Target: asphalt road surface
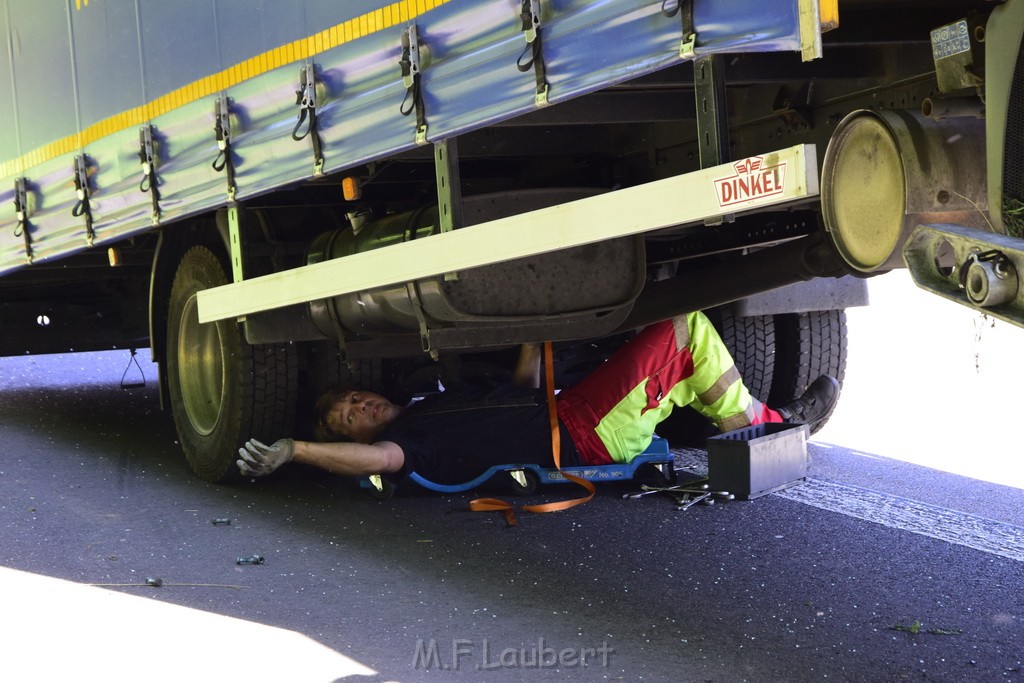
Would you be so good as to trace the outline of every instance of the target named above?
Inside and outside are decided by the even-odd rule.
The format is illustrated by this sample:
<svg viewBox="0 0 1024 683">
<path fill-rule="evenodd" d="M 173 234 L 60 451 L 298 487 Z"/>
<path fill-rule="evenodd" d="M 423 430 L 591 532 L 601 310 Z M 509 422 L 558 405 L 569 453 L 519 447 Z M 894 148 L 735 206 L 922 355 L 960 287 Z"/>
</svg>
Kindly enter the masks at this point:
<svg viewBox="0 0 1024 683">
<path fill-rule="evenodd" d="M 622 499 L 633 487 L 607 485 L 591 503 L 564 514 L 520 515 L 519 527 L 507 527 L 501 515 L 466 513 L 468 495 L 441 496 L 414 492 L 383 503 L 370 500 L 346 480 L 294 465 L 263 481 L 211 486 L 193 477 L 179 452 L 170 419 L 159 411 L 155 388 L 125 391 L 117 385 L 127 353 L 0 359 L 0 681 L 432 681 L 593 680 L 662 681 L 1024 681 L 1024 496 L 1021 491 L 821 443 L 811 444 L 812 478 L 807 484 L 751 502 L 731 502 L 679 512 L 667 498 Z M 678 462 L 697 471 L 705 465 L 701 452 L 681 452 Z M 264 556 L 261 565 L 237 565 L 238 557 Z"/>
</svg>

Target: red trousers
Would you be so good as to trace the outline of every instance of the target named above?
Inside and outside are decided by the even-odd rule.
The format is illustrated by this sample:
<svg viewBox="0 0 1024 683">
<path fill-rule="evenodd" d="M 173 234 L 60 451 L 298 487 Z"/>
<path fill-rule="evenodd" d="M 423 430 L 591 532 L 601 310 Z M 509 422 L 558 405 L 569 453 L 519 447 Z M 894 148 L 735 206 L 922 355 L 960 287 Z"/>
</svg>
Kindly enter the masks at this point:
<svg viewBox="0 0 1024 683">
<path fill-rule="evenodd" d="M 649 326 L 626 344 L 599 368 L 577 385 L 560 393 L 556 402 L 559 417 L 570 433 L 584 464 L 623 463 L 643 451 L 652 439 L 655 425 L 666 417 L 676 405 L 689 405 L 704 414 L 724 431 L 767 422 L 782 422 L 779 414 L 750 396 L 726 347 L 706 317 L 698 313 Z"/>
</svg>

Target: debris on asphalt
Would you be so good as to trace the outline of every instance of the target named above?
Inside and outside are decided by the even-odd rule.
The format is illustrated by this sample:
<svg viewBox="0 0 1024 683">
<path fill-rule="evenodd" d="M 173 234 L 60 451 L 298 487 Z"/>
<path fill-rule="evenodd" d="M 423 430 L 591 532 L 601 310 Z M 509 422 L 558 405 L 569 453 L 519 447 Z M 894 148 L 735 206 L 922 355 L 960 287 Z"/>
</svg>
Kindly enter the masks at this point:
<svg viewBox="0 0 1024 683">
<path fill-rule="evenodd" d="M 953 629 L 935 628 L 923 629 L 923 623 L 919 620 L 915 620 L 912 624 L 908 626 L 900 624 L 893 625 L 888 628 L 891 630 L 907 632 L 914 634 L 925 633 L 931 635 L 963 635 L 963 629 Z"/>
</svg>

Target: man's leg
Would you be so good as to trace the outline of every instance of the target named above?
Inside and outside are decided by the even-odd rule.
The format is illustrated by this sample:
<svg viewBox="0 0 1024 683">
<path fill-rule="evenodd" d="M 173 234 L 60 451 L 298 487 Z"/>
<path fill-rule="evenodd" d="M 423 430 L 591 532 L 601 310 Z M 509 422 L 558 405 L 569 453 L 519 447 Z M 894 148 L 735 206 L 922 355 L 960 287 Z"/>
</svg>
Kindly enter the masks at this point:
<svg viewBox="0 0 1024 683">
<path fill-rule="evenodd" d="M 626 462 L 648 446 L 657 424 L 666 418 L 675 406 L 692 405 L 725 431 L 769 421 L 781 421 L 780 415 L 753 399 L 743 384 L 730 354 L 706 316 L 698 312 L 649 326 L 576 387 L 562 392 L 558 399 L 559 416 L 570 431 L 583 460 L 589 463 Z"/>
<path fill-rule="evenodd" d="M 782 416 L 752 396 L 744 383 L 730 352 L 709 320 L 702 314 L 689 314 L 687 318 L 690 337 L 686 342 L 695 360 L 694 374 L 687 378 L 679 378 L 681 398 L 691 392 L 695 394 L 696 399 L 688 404 L 707 418 L 723 432 L 768 422 L 782 422 Z"/>
</svg>

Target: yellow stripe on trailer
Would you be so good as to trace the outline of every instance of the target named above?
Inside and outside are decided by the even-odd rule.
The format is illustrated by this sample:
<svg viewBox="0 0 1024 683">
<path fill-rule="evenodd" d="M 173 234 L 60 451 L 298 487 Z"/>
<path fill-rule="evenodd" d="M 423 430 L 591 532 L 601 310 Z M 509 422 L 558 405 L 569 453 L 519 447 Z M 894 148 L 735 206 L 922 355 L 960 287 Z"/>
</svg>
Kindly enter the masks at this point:
<svg viewBox="0 0 1024 683">
<path fill-rule="evenodd" d="M 79 150 L 108 136 L 143 124 L 157 117 L 290 63 L 307 59 L 360 38 L 411 20 L 450 1 L 448 0 L 401 0 L 384 8 L 379 8 L 355 18 L 306 37 L 278 47 L 188 84 L 143 105 L 108 117 L 71 135 L 49 143 L 11 160 L 0 162 L 0 177 L 23 175 L 28 169 L 65 154 Z"/>
</svg>

